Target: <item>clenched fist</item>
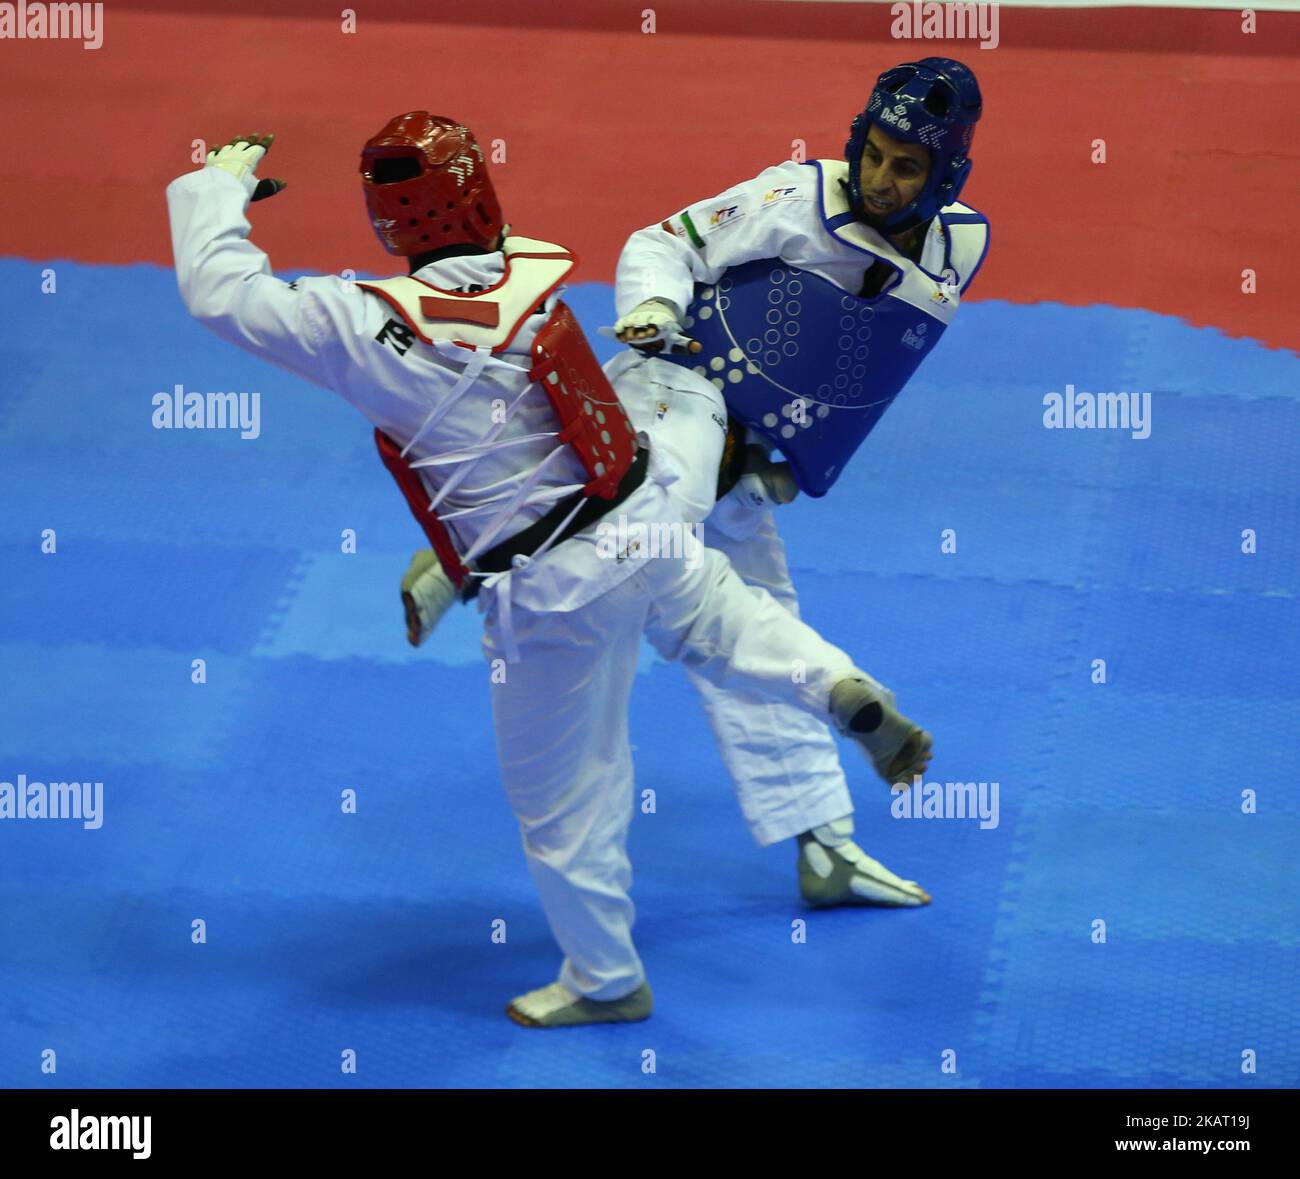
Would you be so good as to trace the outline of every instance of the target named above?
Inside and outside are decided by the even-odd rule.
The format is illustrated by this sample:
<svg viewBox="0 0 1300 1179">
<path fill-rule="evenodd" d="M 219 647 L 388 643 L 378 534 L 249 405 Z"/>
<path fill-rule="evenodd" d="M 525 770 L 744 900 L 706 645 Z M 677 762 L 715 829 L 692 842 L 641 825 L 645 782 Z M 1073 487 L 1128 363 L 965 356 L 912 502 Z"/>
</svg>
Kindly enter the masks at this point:
<svg viewBox="0 0 1300 1179">
<path fill-rule="evenodd" d="M 616 338 L 634 348 L 647 353 L 658 353 L 666 349 L 679 353 L 699 353 L 703 348 L 699 342 L 684 334 L 678 321 L 680 313 L 675 306 L 665 300 L 651 299 L 645 301 L 617 321 L 612 330 Z"/>
</svg>

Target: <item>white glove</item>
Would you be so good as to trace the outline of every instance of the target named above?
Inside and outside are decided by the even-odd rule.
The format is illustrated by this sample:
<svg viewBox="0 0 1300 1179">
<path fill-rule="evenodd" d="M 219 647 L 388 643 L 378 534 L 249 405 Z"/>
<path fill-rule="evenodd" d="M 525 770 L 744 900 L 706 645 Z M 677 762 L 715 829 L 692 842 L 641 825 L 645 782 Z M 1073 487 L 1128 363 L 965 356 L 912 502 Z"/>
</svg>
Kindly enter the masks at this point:
<svg viewBox="0 0 1300 1179">
<path fill-rule="evenodd" d="M 699 352 L 702 346 L 696 341 L 683 333 L 680 322 L 683 313 L 673 304 L 667 300 L 655 298 L 643 302 L 616 322 L 612 330 L 614 337 L 640 351 L 651 353 L 662 352 L 666 346 L 672 352 Z"/>
<path fill-rule="evenodd" d="M 223 146 L 209 152 L 204 166 L 219 168 L 228 172 L 242 183 L 251 200 L 260 200 L 273 195 L 285 187 L 285 182 L 278 180 L 259 180 L 254 171 L 275 140 L 273 134 L 260 138 L 255 134 L 249 136 L 240 136 Z"/>
<path fill-rule="evenodd" d="M 433 631 L 458 596 L 457 588 L 445 572 L 433 549 L 423 549 L 415 553 L 401 584 L 403 602 L 406 620 L 408 642 L 413 646 L 419 646 Z"/>
</svg>

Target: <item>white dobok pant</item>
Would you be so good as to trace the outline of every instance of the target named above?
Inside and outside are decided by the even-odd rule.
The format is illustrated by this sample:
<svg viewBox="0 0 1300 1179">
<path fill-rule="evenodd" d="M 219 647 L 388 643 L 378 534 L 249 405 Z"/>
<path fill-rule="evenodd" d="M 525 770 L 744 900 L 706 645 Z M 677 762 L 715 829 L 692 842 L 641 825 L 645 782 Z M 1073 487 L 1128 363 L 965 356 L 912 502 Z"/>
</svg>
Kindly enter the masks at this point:
<svg viewBox="0 0 1300 1179">
<path fill-rule="evenodd" d="M 767 846 L 851 814 L 853 807 L 836 740 L 823 720 L 790 704 L 740 688 L 720 689 L 687 663 L 687 673 L 698 691 L 745 821 L 759 846 Z M 747 585 L 763 588 L 795 618 L 799 617 L 799 603 L 788 570 L 784 547 L 769 510 L 765 512 L 756 532 L 739 541 L 705 521 L 704 543 L 726 555 L 736 573 Z"/>
<path fill-rule="evenodd" d="M 757 844 L 765 847 L 853 813 L 853 807 L 836 742 L 825 723 L 795 706 L 739 688 L 722 691 L 688 665 L 687 674 L 697 689 L 744 818 Z M 636 427 L 649 436 L 652 446 L 676 468 L 696 475 L 668 488 L 687 512 L 711 497 L 717 482 L 709 483 L 698 436 L 710 433 L 714 408 L 702 400 L 703 385 L 669 364 L 643 361 L 628 350 L 605 367 Z M 704 521 L 703 543 L 724 553 L 744 583 L 763 588 L 798 619 L 800 607 L 787 564 L 785 549 L 770 510 L 758 514 L 732 501 L 720 502 Z"/>
<path fill-rule="evenodd" d="M 665 659 L 679 659 L 716 696 L 709 701 L 734 724 L 752 700 L 779 705 L 760 722 L 774 746 L 781 736 L 771 730 L 789 716 L 826 720 L 832 685 L 857 671 L 848 654 L 827 642 L 762 587 L 745 585 L 720 550 L 698 547 L 687 554 L 654 556 L 637 563 L 624 579 L 579 607 L 560 611 L 512 602 L 510 625 L 518 656 L 490 686 L 500 776 L 523 835 L 524 853 L 553 933 L 565 955 L 559 980 L 575 994 L 612 1001 L 639 988 L 646 976 L 632 941 L 633 906 L 627 891 L 633 880 L 626 841 L 634 804 L 632 756 L 628 742 L 628 707 L 643 633 Z M 671 404 L 651 437 L 651 466 L 644 485 L 610 514 L 637 521 L 690 524 L 686 503 L 710 511 L 724 434 L 710 419 L 726 409 L 708 382 L 677 381 L 676 389 L 655 385 L 653 373 L 667 365 L 646 365 L 621 376 L 615 386 L 628 406 L 647 393 Z M 497 591 L 487 590 L 483 651 L 490 661 L 505 658 Z M 767 775 L 778 810 L 798 812 L 798 781 Z"/>
<path fill-rule="evenodd" d="M 851 657 L 824 640 L 765 589 L 745 584 L 718 548 L 697 548 L 687 554 L 650 556 L 612 587 L 576 609 L 545 609 L 534 600 L 512 603 L 510 625 L 518 655 L 491 687 L 498 758 L 505 791 L 520 824 L 525 856 L 553 933 L 565 956 L 559 980 L 574 993 L 600 1000 L 615 1000 L 635 990 L 646 976 L 630 935 L 634 916 L 626 842 L 634 807 L 633 768 L 628 735 L 629 702 L 643 633 L 665 659 L 680 659 L 705 688 L 710 715 L 728 739 L 754 726 L 743 717 L 746 707 L 780 708 L 755 723 L 775 745 L 773 726 L 797 715 L 810 731 L 825 730 L 831 686 L 857 671 Z M 694 523 L 711 509 L 724 436 L 712 415 L 726 416 L 721 395 L 690 373 L 672 378 L 674 387 L 657 383 L 669 365 L 640 363 L 611 374 L 625 407 L 669 404 L 651 434 L 652 462 L 644 485 L 610 515 L 636 522 Z M 848 812 L 847 798 L 823 805 L 832 790 L 815 777 L 804 800 L 791 763 L 785 771 L 742 778 L 765 783 L 754 796 L 740 795 L 747 814 L 792 832 Z M 498 590 L 487 590 L 483 648 L 489 662 L 505 658 Z"/>
</svg>

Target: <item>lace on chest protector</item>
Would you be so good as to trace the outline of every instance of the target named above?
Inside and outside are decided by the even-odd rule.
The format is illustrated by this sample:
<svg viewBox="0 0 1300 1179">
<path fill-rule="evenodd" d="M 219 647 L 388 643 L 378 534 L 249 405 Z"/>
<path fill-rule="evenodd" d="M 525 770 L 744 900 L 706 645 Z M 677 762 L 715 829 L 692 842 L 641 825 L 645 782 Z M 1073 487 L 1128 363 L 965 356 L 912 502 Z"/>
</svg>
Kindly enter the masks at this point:
<svg viewBox="0 0 1300 1179">
<path fill-rule="evenodd" d="M 489 365 L 504 365 L 517 375 L 519 367 L 497 356 L 511 345 L 525 321 L 548 299 L 575 264 L 573 255 L 561 247 L 516 237 L 506 244 L 506 271 L 499 283 L 480 291 L 448 291 L 411 277 L 357 284 L 389 302 L 421 339 L 450 360 L 452 350 L 466 356 L 466 365 L 449 391 L 436 403 L 397 457 L 409 471 L 430 468 L 445 476 L 423 510 L 432 519 L 420 521 L 434 540 L 433 523 L 490 515 L 490 520 L 464 554 L 435 545 L 447 573 L 459 586 L 466 576 L 489 576 L 472 570 L 472 561 L 491 547 L 523 509 L 575 497 L 574 505 L 532 557 L 537 558 L 555 542 L 589 497 L 613 498 L 636 453 L 635 432 L 569 307 L 559 300 L 532 341 L 528 383 L 475 443 L 412 461 L 407 456 L 477 385 Z M 550 438 L 557 444 L 513 491 L 493 489 L 518 480 L 517 474 L 473 491 L 480 500 L 469 507 L 439 513 L 438 509 L 464 482 L 485 455 Z M 540 392 L 548 399 L 559 429 L 505 438 L 504 433 L 526 398 Z M 572 447 L 587 477 L 587 482 L 538 486 L 566 447 Z M 410 484 L 386 460 L 415 511 Z"/>
</svg>

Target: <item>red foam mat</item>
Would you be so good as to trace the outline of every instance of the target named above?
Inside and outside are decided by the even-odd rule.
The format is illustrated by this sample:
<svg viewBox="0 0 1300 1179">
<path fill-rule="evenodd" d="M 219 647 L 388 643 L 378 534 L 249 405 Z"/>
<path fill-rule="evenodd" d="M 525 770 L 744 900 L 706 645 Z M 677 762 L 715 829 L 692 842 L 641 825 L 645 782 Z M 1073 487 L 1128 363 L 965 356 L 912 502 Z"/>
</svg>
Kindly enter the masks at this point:
<svg viewBox="0 0 1300 1179">
<path fill-rule="evenodd" d="M 891 40 L 889 6 L 743 0 L 655 3 L 656 32 L 642 32 L 643 0 L 579 0 L 548 6 L 514 0 L 479 5 L 394 3 L 360 7 L 356 33 L 341 32 L 337 6 L 302 0 L 205 6 L 139 0 L 105 6 L 104 43 L 97 51 L 64 41 L 5 41 L 0 89 L 0 253 L 42 259 L 170 263 L 162 188 L 189 166 L 192 140 L 274 129 L 278 143 L 262 172 L 289 180 L 288 191 L 251 211 L 257 239 L 281 269 L 310 271 L 390 267 L 364 220 L 356 172 L 359 145 L 395 112 L 423 107 L 458 116 L 486 141 L 503 140 L 507 161 L 494 169 L 507 212 L 520 230 L 575 246 L 587 280 L 609 280 L 626 232 L 789 156 L 797 139 L 811 155 L 839 155 L 847 126 L 882 67 L 932 53 L 960 57 L 977 70 L 986 101 L 965 198 L 991 217 L 994 246 L 974 292 L 978 298 L 1147 307 L 1277 345 L 1297 345 L 1296 317 L 1287 285 L 1300 251 L 1289 223 L 1300 181 L 1292 113 L 1300 104 L 1300 16 L 1260 12 L 1255 34 L 1242 33 L 1240 12 L 1193 10 L 1000 10 L 999 47 L 985 51 L 972 42 Z M 1258 294 L 1241 293 L 1241 272 L 1257 271 Z M 1091 163 L 1093 140 L 1105 140 L 1108 163 Z"/>
</svg>

